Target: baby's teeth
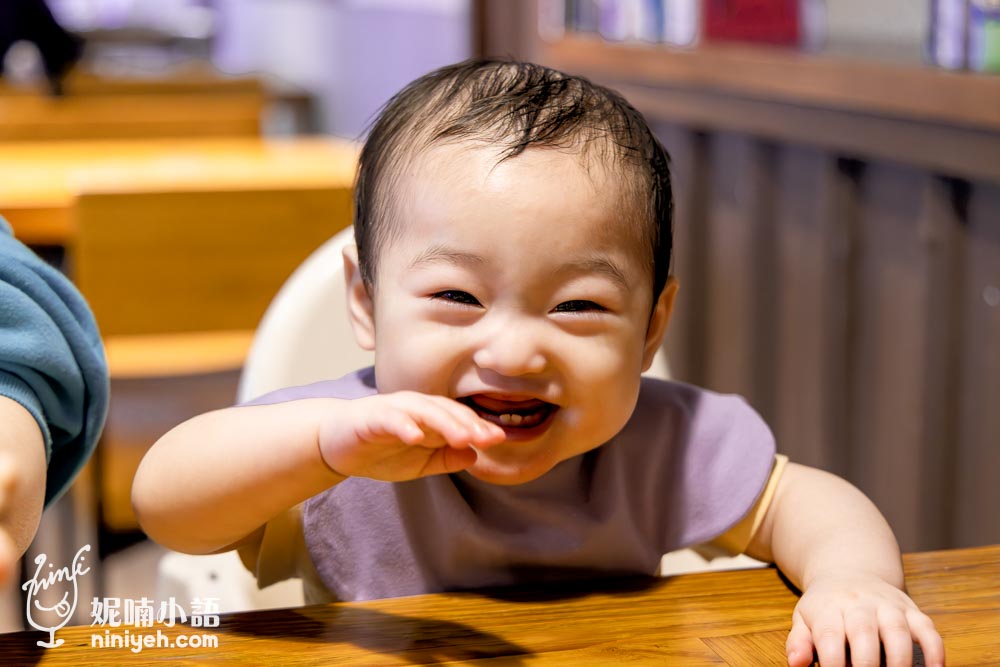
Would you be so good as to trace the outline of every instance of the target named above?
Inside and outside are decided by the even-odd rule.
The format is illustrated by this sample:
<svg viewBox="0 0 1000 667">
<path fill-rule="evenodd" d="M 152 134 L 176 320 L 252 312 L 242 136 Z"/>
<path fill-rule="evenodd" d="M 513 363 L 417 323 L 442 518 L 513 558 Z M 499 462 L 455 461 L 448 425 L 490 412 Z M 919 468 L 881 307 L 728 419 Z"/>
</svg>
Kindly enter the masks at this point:
<svg viewBox="0 0 1000 667">
<path fill-rule="evenodd" d="M 518 414 L 504 413 L 499 415 L 499 419 L 502 425 L 518 425 L 522 423 L 523 417 Z"/>
</svg>

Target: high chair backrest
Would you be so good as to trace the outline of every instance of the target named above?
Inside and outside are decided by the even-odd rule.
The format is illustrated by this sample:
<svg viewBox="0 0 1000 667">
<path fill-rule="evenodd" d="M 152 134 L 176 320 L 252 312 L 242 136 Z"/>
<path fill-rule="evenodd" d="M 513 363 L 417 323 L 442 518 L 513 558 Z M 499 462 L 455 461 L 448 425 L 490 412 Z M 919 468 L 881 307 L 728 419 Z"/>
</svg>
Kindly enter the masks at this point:
<svg viewBox="0 0 1000 667">
<path fill-rule="evenodd" d="M 348 227 L 321 246 L 295 271 L 272 302 L 259 326 L 241 378 L 239 400 L 245 401 L 279 388 L 306 384 L 325 379 L 333 379 L 373 363 L 373 354 L 357 346 L 348 321 L 346 306 L 346 288 L 342 256 L 343 247 L 353 242 L 353 229 Z M 666 379 L 669 375 L 665 354 L 660 350 L 648 375 Z"/>
<path fill-rule="evenodd" d="M 353 227 L 347 227 L 323 244 L 300 265 L 281 288 L 267 309 L 258 327 L 241 378 L 238 397 L 240 401 L 246 401 L 276 389 L 335 378 L 373 363 L 373 353 L 361 349 L 354 339 L 347 316 L 346 287 L 342 255 L 343 248 L 353 242 Z"/>
</svg>

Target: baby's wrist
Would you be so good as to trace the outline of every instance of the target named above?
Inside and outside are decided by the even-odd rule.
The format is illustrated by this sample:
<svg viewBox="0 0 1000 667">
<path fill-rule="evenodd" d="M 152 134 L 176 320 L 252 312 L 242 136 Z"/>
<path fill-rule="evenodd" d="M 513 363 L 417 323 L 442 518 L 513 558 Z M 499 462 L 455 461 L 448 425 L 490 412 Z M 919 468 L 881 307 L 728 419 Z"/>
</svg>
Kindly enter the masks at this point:
<svg viewBox="0 0 1000 667">
<path fill-rule="evenodd" d="M 340 472 L 335 452 L 342 434 L 336 426 L 343 426 L 344 417 L 341 413 L 344 401 L 336 399 L 324 401 L 319 418 L 315 438 L 315 447 L 322 466 L 334 477 L 332 484 L 336 484 L 351 476 Z"/>
<path fill-rule="evenodd" d="M 331 486 L 338 484 L 348 478 L 348 476 L 341 473 L 323 456 L 321 451 L 320 456 L 322 463 L 329 473 L 334 477 Z"/>
<path fill-rule="evenodd" d="M 896 578 L 869 568 L 855 568 L 840 566 L 818 570 L 803 577 L 802 587 L 804 591 L 818 584 L 847 585 L 852 587 L 865 582 L 886 584 L 903 591 L 902 577 Z"/>
<path fill-rule="evenodd" d="M 337 462 L 337 457 L 332 455 L 334 452 L 330 451 L 333 447 L 331 442 L 326 438 L 319 436 L 316 443 L 318 455 L 321 463 L 334 478 L 332 484 L 336 484 L 351 476 L 340 472 Z"/>
</svg>

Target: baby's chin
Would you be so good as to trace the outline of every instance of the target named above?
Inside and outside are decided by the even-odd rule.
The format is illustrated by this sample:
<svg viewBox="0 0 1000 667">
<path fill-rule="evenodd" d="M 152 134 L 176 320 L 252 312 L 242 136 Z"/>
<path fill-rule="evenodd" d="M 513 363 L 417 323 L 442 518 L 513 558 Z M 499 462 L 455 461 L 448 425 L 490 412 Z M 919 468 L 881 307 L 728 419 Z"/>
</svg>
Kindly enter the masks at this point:
<svg viewBox="0 0 1000 667">
<path fill-rule="evenodd" d="M 491 451 L 479 451 L 477 461 L 464 471 L 471 476 L 486 483 L 505 486 L 510 486 L 528 483 L 542 476 L 558 464 L 558 460 L 550 461 L 546 458 L 542 459 L 537 455 L 531 456 L 503 455 L 491 448 Z"/>
</svg>

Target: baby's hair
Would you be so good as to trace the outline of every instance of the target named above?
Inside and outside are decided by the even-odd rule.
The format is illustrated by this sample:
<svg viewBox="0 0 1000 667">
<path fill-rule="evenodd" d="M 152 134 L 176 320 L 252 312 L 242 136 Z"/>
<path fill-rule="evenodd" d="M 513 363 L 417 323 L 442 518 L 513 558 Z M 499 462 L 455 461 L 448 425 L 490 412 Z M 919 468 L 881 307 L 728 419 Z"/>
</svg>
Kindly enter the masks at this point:
<svg viewBox="0 0 1000 667">
<path fill-rule="evenodd" d="M 370 127 L 360 158 L 355 193 L 355 233 L 361 276 L 368 287 L 374 286 L 376 259 L 399 226 L 390 223 L 399 177 L 408 163 L 430 146 L 461 141 L 477 142 L 498 150 L 501 161 L 515 157 L 531 146 L 596 153 L 600 159 L 611 161 L 608 173 L 620 175 L 626 209 L 636 217 L 652 271 L 654 304 L 669 275 L 672 241 L 672 198 L 668 154 L 653 134 L 642 115 L 615 92 L 587 80 L 535 64 L 481 58 L 447 66 L 416 79 L 388 101 Z"/>
</svg>

